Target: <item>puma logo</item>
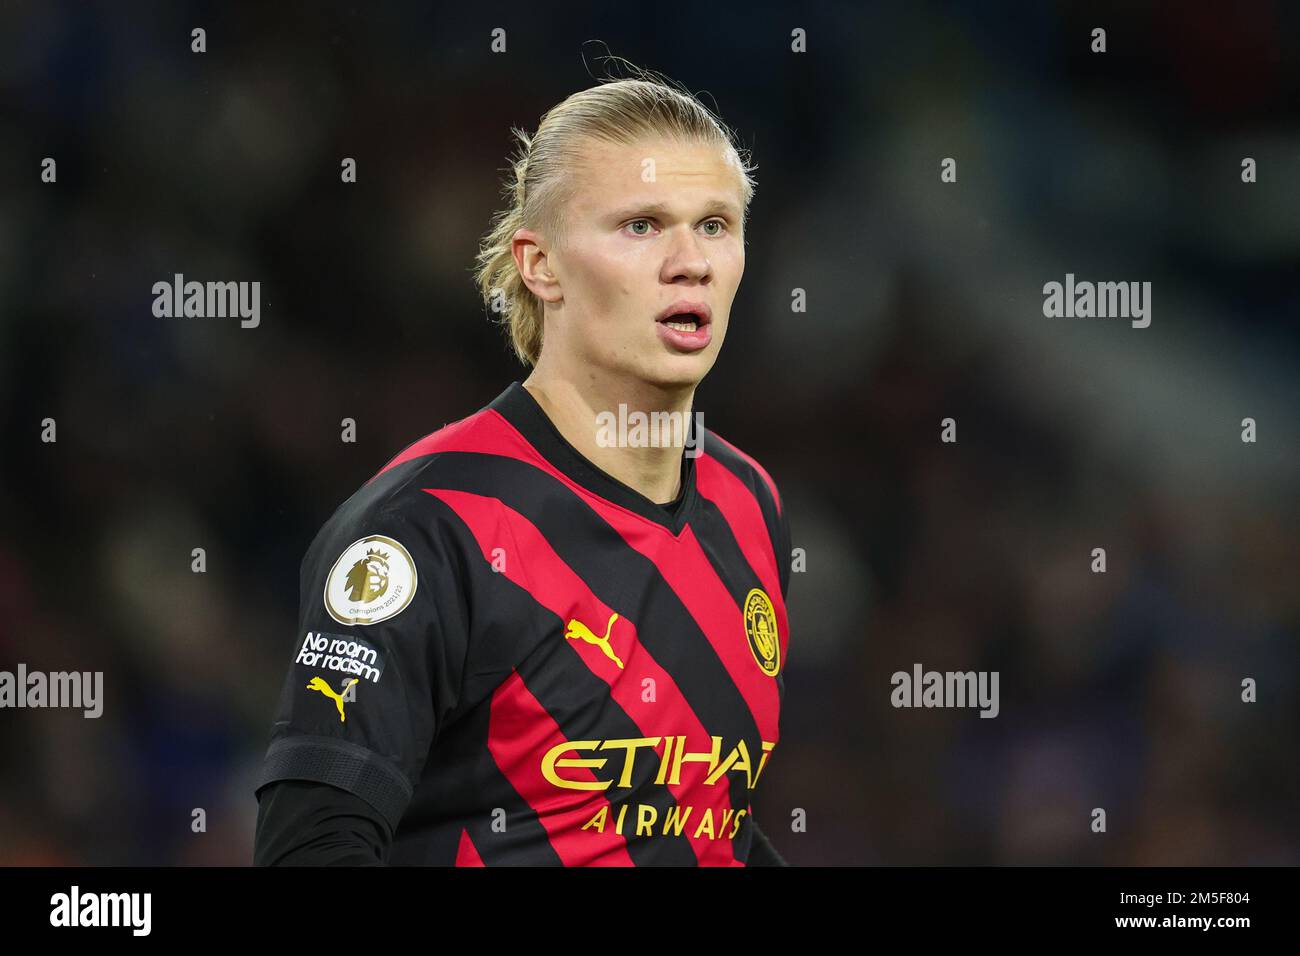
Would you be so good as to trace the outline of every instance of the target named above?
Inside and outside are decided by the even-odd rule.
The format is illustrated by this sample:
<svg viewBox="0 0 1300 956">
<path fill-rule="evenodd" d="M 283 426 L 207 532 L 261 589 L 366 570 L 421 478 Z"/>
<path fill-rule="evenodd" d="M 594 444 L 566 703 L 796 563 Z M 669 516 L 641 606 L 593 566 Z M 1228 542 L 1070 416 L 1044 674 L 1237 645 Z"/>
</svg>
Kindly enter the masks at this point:
<svg viewBox="0 0 1300 956">
<path fill-rule="evenodd" d="M 307 689 L 317 691 L 334 700 L 342 723 L 345 721 L 343 696 L 351 685 L 358 683 L 358 679 L 352 679 L 344 683 L 343 693 L 335 692 L 323 678 L 315 677 L 307 684 Z"/>
<path fill-rule="evenodd" d="M 589 644 L 599 646 L 608 658 L 614 661 L 621 670 L 624 666 L 623 662 L 614 652 L 609 642 L 609 637 L 614 623 L 619 617 L 618 613 L 613 613 L 608 620 L 606 631 L 603 636 L 598 636 L 587 626 L 575 618 L 568 622 L 565 634 L 567 639 L 580 639 Z"/>
</svg>

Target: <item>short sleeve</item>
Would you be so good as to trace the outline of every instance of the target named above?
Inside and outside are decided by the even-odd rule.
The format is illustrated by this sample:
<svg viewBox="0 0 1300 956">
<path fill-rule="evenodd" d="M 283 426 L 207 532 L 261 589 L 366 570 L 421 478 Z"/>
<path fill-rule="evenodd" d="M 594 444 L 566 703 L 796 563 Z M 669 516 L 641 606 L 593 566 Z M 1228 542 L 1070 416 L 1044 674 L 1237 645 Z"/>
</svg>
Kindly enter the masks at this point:
<svg viewBox="0 0 1300 956">
<path fill-rule="evenodd" d="M 353 497 L 328 521 L 309 548 L 300 569 L 299 615 L 265 759 L 255 787 L 257 791 L 277 780 L 308 780 L 333 785 L 371 803 L 395 832 L 414 791 L 443 718 L 456 707 L 466 653 L 467 617 L 454 559 L 430 512 L 419 516 L 390 502 L 358 507 Z"/>
</svg>

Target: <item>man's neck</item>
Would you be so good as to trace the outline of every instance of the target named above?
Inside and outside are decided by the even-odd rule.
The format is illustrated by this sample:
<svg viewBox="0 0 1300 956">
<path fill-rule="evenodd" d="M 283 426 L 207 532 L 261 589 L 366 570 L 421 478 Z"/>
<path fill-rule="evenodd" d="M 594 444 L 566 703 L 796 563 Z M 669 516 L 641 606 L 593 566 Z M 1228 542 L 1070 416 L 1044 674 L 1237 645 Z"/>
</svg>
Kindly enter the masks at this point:
<svg viewBox="0 0 1300 956">
<path fill-rule="evenodd" d="M 604 383 L 597 379 L 581 386 L 570 379 L 542 373 L 535 369 L 523 384 L 569 444 L 600 469 L 655 503 L 664 504 L 674 501 L 681 494 L 681 477 L 684 448 L 679 444 L 661 442 L 659 446 L 641 447 L 601 444 L 601 415 L 612 416 L 615 422 L 621 421 L 619 406 L 624 404 L 627 413 L 677 412 L 688 434 L 694 389 L 668 392 L 653 386 L 630 387 Z"/>
</svg>

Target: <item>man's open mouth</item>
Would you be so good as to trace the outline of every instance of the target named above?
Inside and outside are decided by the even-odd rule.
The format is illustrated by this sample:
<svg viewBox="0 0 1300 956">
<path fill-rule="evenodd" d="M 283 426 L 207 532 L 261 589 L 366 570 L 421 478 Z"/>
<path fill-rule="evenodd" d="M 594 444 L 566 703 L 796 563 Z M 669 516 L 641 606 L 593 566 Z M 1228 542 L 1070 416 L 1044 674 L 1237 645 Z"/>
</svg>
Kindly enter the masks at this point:
<svg viewBox="0 0 1300 956">
<path fill-rule="evenodd" d="M 699 352 L 708 347 L 712 340 L 711 309 L 706 303 L 680 300 L 663 310 L 656 319 L 658 336 L 665 345 L 679 353 Z"/>
<path fill-rule="evenodd" d="M 687 332 L 694 332 L 711 322 L 711 310 L 707 304 L 700 303 L 678 302 L 669 307 L 660 314 L 656 321 L 678 331 Z"/>
<path fill-rule="evenodd" d="M 678 317 L 662 320 L 663 324 L 669 327 L 680 331 L 693 332 L 697 330 L 699 323 L 696 317 L 690 314 L 686 314 Z"/>
</svg>

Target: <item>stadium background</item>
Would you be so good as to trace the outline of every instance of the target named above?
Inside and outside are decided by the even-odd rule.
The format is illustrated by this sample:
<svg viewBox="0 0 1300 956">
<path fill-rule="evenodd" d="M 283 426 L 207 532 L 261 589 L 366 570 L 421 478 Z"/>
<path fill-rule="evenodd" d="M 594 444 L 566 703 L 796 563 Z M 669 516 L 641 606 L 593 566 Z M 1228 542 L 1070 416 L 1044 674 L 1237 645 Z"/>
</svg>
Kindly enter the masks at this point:
<svg viewBox="0 0 1300 956">
<path fill-rule="evenodd" d="M 297 567 L 309 540 L 335 507 L 403 445 L 480 407 L 523 373 L 477 302 L 468 268 L 497 200 L 512 124 L 533 128 L 543 110 L 605 71 L 588 40 L 705 93 L 759 163 L 745 271 L 721 360 L 699 392 L 708 425 L 761 460 L 782 487 L 808 570 L 791 578 L 792 640 L 781 741 L 755 798 L 756 818 L 792 864 L 1249 864 L 1298 862 L 1297 447 L 1300 212 L 1300 9 L 1283 3 L 1022 5 L 991 14 L 984 4 L 649 6 L 347 5 L 27 3 L 0 10 L 0 668 L 104 670 L 105 712 L 0 711 L 0 864 L 245 864 L 251 859 L 252 783 L 296 633 Z M 1001 714 L 891 708 L 889 674 L 919 662 L 927 668 L 1000 670 Z M 1153 282 L 1153 322 L 1043 318 L 1041 286 L 1070 272 L 1082 279 Z M 262 323 L 153 317 L 151 285 L 179 272 L 191 279 L 261 281 Z M 358 184 L 339 183 L 343 156 L 358 159 Z M 1108 29 L 1108 53 L 1088 52 L 1092 27 Z M 1091 548 L 1107 548 L 1108 573 L 1090 574 Z M 58 159 L 58 184 L 39 182 L 43 157 Z M 1091 808 L 1107 808 L 1108 833 L 1089 832 Z M 957 419 L 958 443 L 939 443 L 939 421 Z M 944 156 L 958 159 L 958 183 L 939 183 Z M 507 29 L 508 53 L 489 53 L 490 30 Z M 1258 160 L 1259 182 L 1241 183 L 1241 157 Z M 1259 680 L 1259 703 L 1239 701 L 1245 676 Z M 792 28 L 807 29 L 808 53 L 790 53 Z M 208 573 L 191 573 L 191 548 L 206 548 Z M 1258 420 L 1258 444 L 1239 440 L 1245 416 Z M 207 53 L 189 52 L 194 26 L 207 29 Z M 340 442 L 342 418 L 358 420 L 357 443 Z M 58 443 L 39 441 L 44 417 L 57 419 Z M 790 313 L 794 287 L 807 290 L 808 312 Z M 789 832 L 793 809 L 807 811 L 807 833 Z M 206 809 L 207 833 L 190 832 L 194 807 Z"/>
</svg>

